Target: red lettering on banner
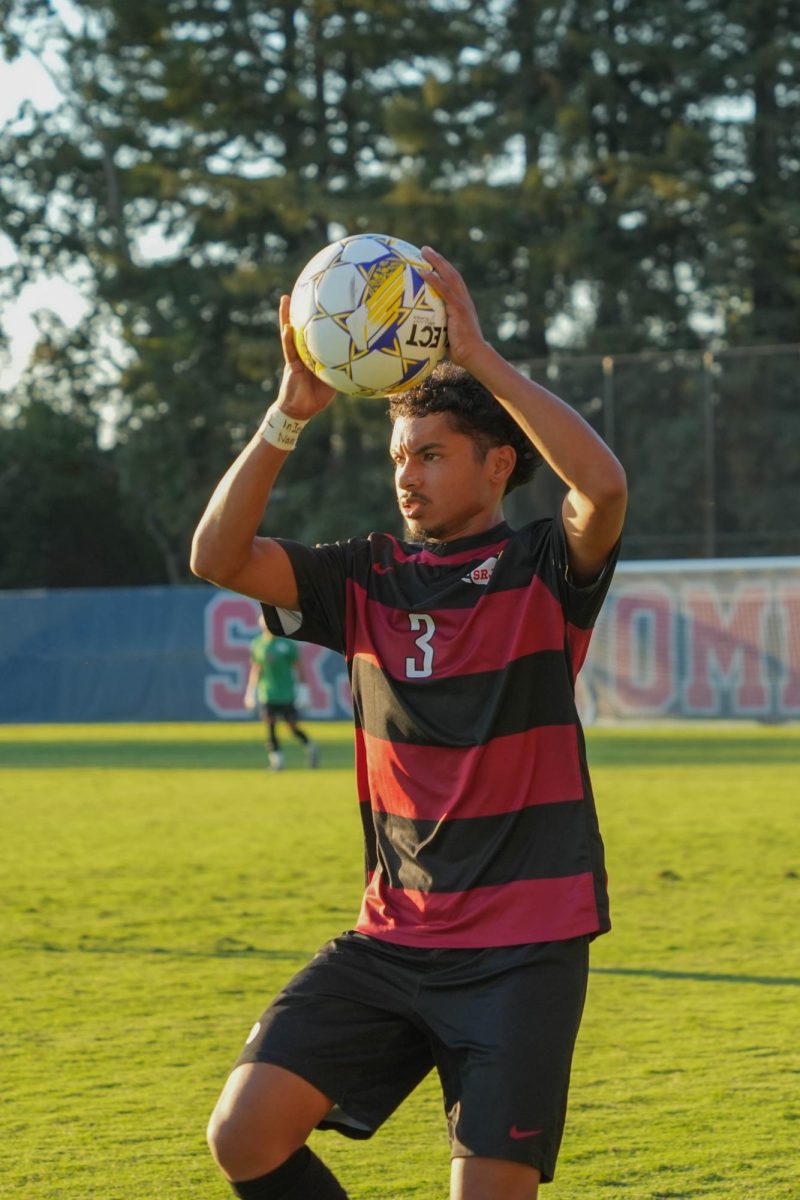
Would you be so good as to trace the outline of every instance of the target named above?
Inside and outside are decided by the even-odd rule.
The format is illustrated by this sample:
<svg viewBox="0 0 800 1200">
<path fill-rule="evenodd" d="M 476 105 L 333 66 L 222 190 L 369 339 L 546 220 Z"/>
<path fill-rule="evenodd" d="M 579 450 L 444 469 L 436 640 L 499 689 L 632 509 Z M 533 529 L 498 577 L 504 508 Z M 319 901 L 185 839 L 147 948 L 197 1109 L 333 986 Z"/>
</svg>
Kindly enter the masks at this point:
<svg viewBox="0 0 800 1200">
<path fill-rule="evenodd" d="M 217 673 L 209 675 L 205 681 L 205 703 L 216 716 L 229 719 L 253 715 L 244 706 L 244 695 L 250 664 L 250 649 L 252 640 L 259 632 L 260 604 L 247 598 L 222 593 L 210 600 L 205 611 L 205 654 L 210 664 L 217 669 Z M 351 706 L 349 687 L 343 661 L 342 670 L 331 683 L 326 682 L 324 666 L 333 653 L 326 648 L 308 643 L 298 643 L 306 682 L 310 693 L 308 716 L 315 718 L 331 719 L 338 715 L 337 701 L 346 712 Z"/>
<path fill-rule="evenodd" d="M 769 682 L 766 676 L 765 618 L 770 599 L 766 585 L 738 585 L 730 600 L 724 600 L 717 589 L 709 585 L 686 586 L 683 590 L 683 607 L 688 620 L 689 651 L 687 656 L 686 707 L 691 714 L 721 715 L 723 692 L 732 690 L 732 715 L 763 713 L 769 710 Z"/>
<path fill-rule="evenodd" d="M 778 610 L 780 616 L 784 651 L 782 658 L 785 668 L 785 673 L 779 696 L 779 710 L 782 715 L 797 715 L 800 711 L 800 587 L 782 587 L 777 590 Z"/>
<path fill-rule="evenodd" d="M 676 682 L 674 595 L 665 587 L 649 585 L 615 595 L 613 611 L 614 637 L 615 688 L 619 705 L 623 711 L 645 715 L 654 715 L 666 712 L 675 698 Z"/>
<path fill-rule="evenodd" d="M 208 676 L 205 682 L 205 698 L 207 706 L 218 716 L 228 718 L 248 715 L 243 702 L 250 662 L 250 643 L 257 633 L 260 608 L 257 603 L 246 598 L 223 594 L 211 599 L 205 610 L 205 652 L 208 660 L 221 673 Z"/>
</svg>

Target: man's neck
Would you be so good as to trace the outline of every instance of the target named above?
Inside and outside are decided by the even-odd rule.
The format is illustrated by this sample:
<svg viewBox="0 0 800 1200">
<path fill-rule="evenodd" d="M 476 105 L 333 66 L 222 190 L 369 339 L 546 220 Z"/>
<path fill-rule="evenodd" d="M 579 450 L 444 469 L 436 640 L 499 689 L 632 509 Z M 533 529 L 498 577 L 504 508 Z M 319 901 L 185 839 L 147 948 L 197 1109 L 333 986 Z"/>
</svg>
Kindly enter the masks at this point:
<svg viewBox="0 0 800 1200">
<path fill-rule="evenodd" d="M 445 544 L 466 538 L 478 536 L 504 523 L 505 520 L 501 504 L 490 513 L 478 514 L 466 520 L 451 528 L 437 529 L 427 529 L 417 525 L 407 527 L 413 540 Z"/>
</svg>

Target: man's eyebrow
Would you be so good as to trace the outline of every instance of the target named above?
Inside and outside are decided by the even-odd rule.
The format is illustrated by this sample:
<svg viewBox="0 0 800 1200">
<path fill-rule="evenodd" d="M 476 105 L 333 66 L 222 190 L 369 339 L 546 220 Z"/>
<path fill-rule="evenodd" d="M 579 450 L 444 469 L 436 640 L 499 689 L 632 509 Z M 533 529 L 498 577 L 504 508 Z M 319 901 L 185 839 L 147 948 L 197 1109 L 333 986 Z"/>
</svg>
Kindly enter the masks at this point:
<svg viewBox="0 0 800 1200">
<path fill-rule="evenodd" d="M 413 455 L 418 455 L 433 449 L 445 448 L 445 443 L 429 442 L 417 448 L 412 449 L 408 452 Z M 390 455 L 394 455 L 402 447 L 390 447 Z"/>
</svg>

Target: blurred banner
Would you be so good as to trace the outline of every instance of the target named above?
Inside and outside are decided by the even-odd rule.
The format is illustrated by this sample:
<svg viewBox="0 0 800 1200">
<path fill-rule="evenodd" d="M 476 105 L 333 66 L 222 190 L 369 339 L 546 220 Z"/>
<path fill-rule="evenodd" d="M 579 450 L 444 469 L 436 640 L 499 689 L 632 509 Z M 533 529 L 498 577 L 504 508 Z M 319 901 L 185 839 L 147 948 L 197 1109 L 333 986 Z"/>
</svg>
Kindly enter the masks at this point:
<svg viewBox="0 0 800 1200">
<path fill-rule="evenodd" d="M 257 633 L 260 608 L 257 602 L 207 586 L 186 586 L 0 593 L 0 722 L 5 723 L 251 719 L 254 713 L 244 708 L 243 698 L 249 666 L 250 643 Z M 312 701 L 302 715 L 318 719 L 349 718 L 351 701 L 344 661 L 338 654 L 306 644 L 302 650 Z"/>
<path fill-rule="evenodd" d="M 206 586 L 0 593 L 0 723 L 253 719 L 243 704 L 251 640 L 258 631 L 259 606 L 253 601 Z M 800 558 L 620 563 L 578 684 L 577 699 L 585 723 L 673 718 L 788 720 L 800 718 Z M 351 714 L 351 698 L 343 658 L 319 647 L 304 645 L 302 651 L 312 700 L 303 715 L 316 719 L 345 719 Z"/>
<path fill-rule="evenodd" d="M 701 560 L 620 563 L 593 637 L 587 662 L 578 680 L 577 699 L 584 722 L 668 718 L 756 719 L 773 722 L 800 718 L 800 558 Z"/>
</svg>

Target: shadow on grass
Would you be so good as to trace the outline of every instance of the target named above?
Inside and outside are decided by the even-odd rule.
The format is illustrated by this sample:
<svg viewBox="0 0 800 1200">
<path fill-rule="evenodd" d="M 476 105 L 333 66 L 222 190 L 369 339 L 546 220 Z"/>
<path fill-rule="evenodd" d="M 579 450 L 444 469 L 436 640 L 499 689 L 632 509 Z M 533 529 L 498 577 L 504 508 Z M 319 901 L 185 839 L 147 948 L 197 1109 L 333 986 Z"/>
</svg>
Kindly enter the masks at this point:
<svg viewBox="0 0 800 1200">
<path fill-rule="evenodd" d="M 612 733 L 588 730 L 587 743 L 590 766 L 653 767 L 680 765 L 746 765 L 790 763 L 800 764 L 800 735 L 796 732 L 769 732 L 762 736 L 731 734 L 699 733 L 684 735 L 671 731 L 662 735 Z"/>
<path fill-rule="evenodd" d="M 160 740 L 156 742 L 139 741 L 82 739 L 73 741 L 0 741 L 0 767 L 8 769 L 57 769 L 66 768 L 152 769 L 266 770 L 266 749 L 256 740 L 251 744 L 240 741 Z M 320 748 L 320 769 L 352 770 L 354 761 L 352 739 L 337 741 L 325 741 Z M 285 766 L 289 770 L 303 770 L 307 769 L 300 749 L 284 739 Z"/>
<path fill-rule="evenodd" d="M 0 768 L 79 768 L 260 770 L 265 768 L 265 749 L 256 735 L 253 741 L 187 738 L 151 741 L 84 737 L 74 740 L 0 740 Z M 766 736 L 682 734 L 671 732 L 667 735 L 630 734 L 590 730 L 587 737 L 591 767 L 657 767 L 677 765 L 743 765 L 800 763 L 800 735 L 796 732 L 771 732 Z M 320 738 L 321 768 L 351 771 L 354 761 L 352 737 L 348 735 L 340 740 Z M 301 751 L 286 735 L 283 740 L 287 769 L 304 769 Z"/>
<path fill-rule="evenodd" d="M 313 956 L 310 951 L 261 948 L 232 939 L 222 939 L 209 949 L 175 948 L 156 946 L 129 946 L 87 938 L 71 946 L 48 942 L 38 943 L 27 941 L 19 944 L 14 948 L 28 951 L 60 954 L 69 953 L 214 959 L 243 958 L 274 960 L 307 961 Z M 590 974 L 676 981 L 693 981 L 705 983 L 800 987 L 800 977 L 790 977 L 683 971 L 675 971 L 652 968 L 590 967 Z"/>
<path fill-rule="evenodd" d="M 736 974 L 680 971 L 673 971 L 660 969 L 634 968 L 592 967 L 589 972 L 600 975 L 625 976 L 654 979 L 714 983 L 750 984 L 764 986 L 781 986 L 800 987 L 800 978 L 793 977 L 740 975 Z"/>
<path fill-rule="evenodd" d="M 29 953 L 66 954 L 72 953 L 119 956 L 205 959 L 247 958 L 269 960 L 309 961 L 314 952 L 303 950 L 288 950 L 259 948 L 248 944 L 228 945 L 217 945 L 208 949 L 176 948 L 157 946 L 128 946 L 106 942 L 80 941 L 74 945 L 61 945 L 50 942 L 38 943 L 28 941 L 17 943 L 13 948 Z"/>
</svg>

